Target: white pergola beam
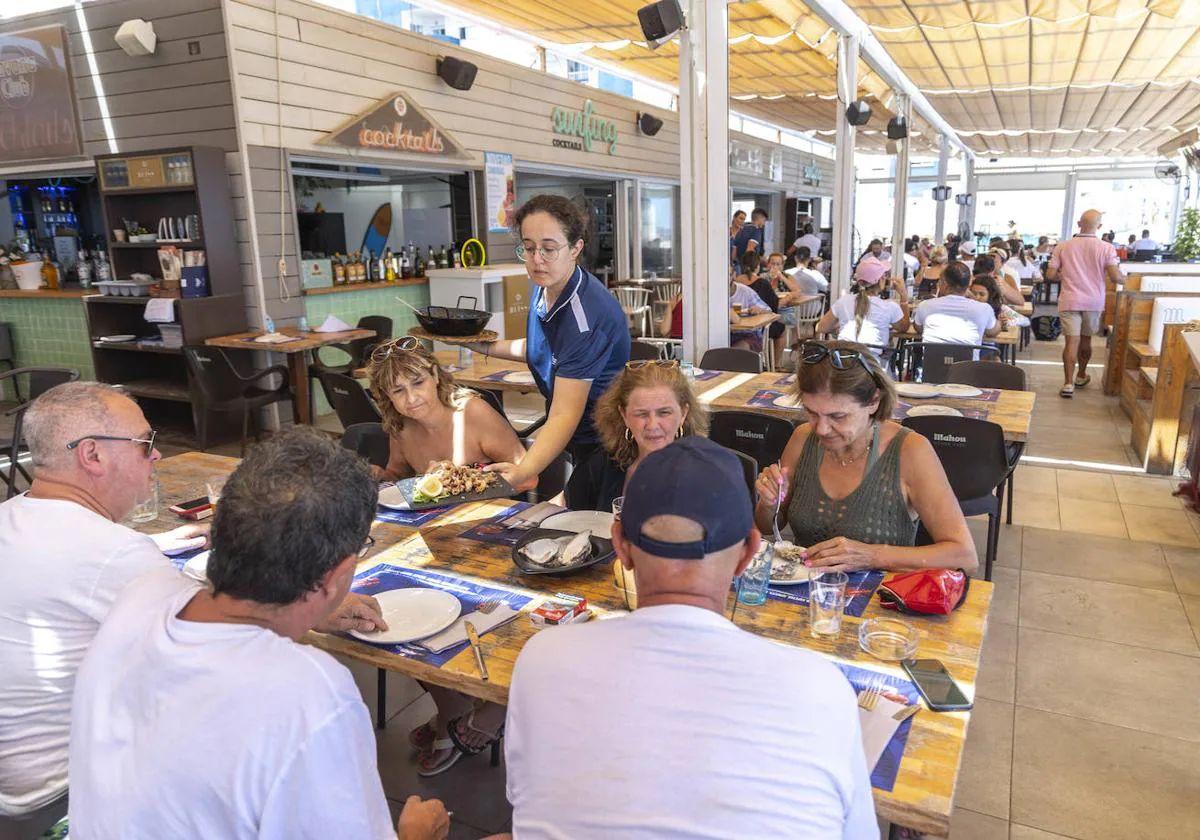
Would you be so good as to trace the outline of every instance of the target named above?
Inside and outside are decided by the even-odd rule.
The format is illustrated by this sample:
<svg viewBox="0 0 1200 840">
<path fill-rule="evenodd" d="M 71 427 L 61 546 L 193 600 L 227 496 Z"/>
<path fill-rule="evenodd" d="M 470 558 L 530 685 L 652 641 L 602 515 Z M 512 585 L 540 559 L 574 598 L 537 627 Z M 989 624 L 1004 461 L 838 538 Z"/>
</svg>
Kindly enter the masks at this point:
<svg viewBox="0 0 1200 840">
<path fill-rule="evenodd" d="M 844 106 L 839 106 L 836 115 L 836 148 L 834 164 L 833 237 L 830 283 L 830 300 L 836 300 L 848 290 L 853 256 L 852 251 L 855 186 L 854 150 L 856 129 L 847 119 Z M 837 45 L 837 87 L 840 102 L 848 103 L 857 97 L 858 39 L 852 35 L 839 35 Z"/>
<path fill-rule="evenodd" d="M 910 170 L 910 151 L 911 139 L 906 137 L 898 141 L 898 151 L 895 164 L 893 219 L 891 250 L 892 255 L 891 276 L 903 278 L 905 269 L 903 243 L 906 236 L 905 231 L 908 187 Z M 897 92 L 895 112 L 904 118 L 911 132 L 911 102 L 907 94 Z"/>
</svg>

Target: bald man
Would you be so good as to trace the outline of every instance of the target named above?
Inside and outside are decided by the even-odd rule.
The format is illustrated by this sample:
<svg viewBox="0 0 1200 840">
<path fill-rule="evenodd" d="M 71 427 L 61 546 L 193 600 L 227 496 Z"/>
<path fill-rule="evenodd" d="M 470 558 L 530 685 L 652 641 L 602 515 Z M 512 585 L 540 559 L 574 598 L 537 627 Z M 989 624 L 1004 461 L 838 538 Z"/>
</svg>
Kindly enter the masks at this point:
<svg viewBox="0 0 1200 840">
<path fill-rule="evenodd" d="M 747 568 L 761 543 L 738 457 L 706 438 L 691 435 L 647 457 L 628 481 L 621 520 L 612 529 L 616 552 L 637 593 L 636 611 L 624 617 L 544 630 L 525 644 L 513 672 L 506 729 L 507 791 L 513 809 L 514 836 L 535 840 L 566 837 L 582 840 L 719 837 L 786 837 L 790 840 L 873 840 L 879 837 L 853 691 L 834 665 L 809 651 L 781 645 L 736 627 L 725 615 L 733 577 Z"/>
<path fill-rule="evenodd" d="M 1088 385 L 1092 379 L 1086 368 L 1092 355 L 1092 336 L 1098 332 L 1105 303 L 1106 279 L 1116 284 L 1121 278 L 1118 255 L 1113 245 L 1096 236 L 1102 220 L 1100 211 L 1091 208 L 1083 213 L 1078 221 L 1079 233 L 1055 247 L 1046 274 L 1047 279 L 1061 281 L 1058 302 L 1059 316 L 1065 341 L 1063 356 L 1064 384 L 1060 391 L 1062 398 L 1072 398 L 1076 388 Z"/>
</svg>

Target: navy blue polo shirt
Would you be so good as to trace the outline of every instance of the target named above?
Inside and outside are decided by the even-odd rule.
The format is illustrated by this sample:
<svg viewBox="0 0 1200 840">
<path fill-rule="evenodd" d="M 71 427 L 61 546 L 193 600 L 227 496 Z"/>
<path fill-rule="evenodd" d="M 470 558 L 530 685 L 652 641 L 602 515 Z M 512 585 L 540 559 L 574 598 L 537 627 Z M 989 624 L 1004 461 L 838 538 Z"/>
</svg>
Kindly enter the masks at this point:
<svg viewBox="0 0 1200 840">
<path fill-rule="evenodd" d="M 591 385 L 584 417 L 571 439 L 572 444 L 596 442 L 599 438 L 592 421 L 594 404 L 624 367 L 630 356 L 630 339 L 627 319 L 618 301 L 595 276 L 578 266 L 553 306 L 547 311 L 543 287 L 535 286 L 527 322 L 526 360 L 539 390 L 548 400 L 552 400 L 554 381 L 557 376 L 577 380 L 591 380 Z"/>
<path fill-rule="evenodd" d="M 736 254 L 735 264 L 747 250 L 750 241 L 756 241 L 758 246 L 757 251 L 761 257 L 765 260 L 763 253 L 765 246 L 765 228 L 760 228 L 750 223 L 746 223 L 732 240 L 732 244 Z"/>
</svg>

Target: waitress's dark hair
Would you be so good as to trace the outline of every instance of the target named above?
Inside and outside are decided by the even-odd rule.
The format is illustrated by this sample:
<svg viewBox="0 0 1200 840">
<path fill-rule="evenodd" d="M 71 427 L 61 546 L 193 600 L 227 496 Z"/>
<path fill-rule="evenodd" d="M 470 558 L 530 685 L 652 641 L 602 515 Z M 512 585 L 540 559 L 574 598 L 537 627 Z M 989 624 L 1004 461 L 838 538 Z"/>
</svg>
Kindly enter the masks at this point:
<svg viewBox="0 0 1200 840">
<path fill-rule="evenodd" d="M 589 220 L 584 210 L 572 200 L 564 196 L 552 194 L 541 194 L 533 197 L 524 203 L 516 212 L 514 232 L 519 239 L 521 226 L 525 218 L 534 213 L 543 212 L 553 216 L 560 226 L 569 246 L 573 246 L 578 241 L 587 239 Z"/>
</svg>

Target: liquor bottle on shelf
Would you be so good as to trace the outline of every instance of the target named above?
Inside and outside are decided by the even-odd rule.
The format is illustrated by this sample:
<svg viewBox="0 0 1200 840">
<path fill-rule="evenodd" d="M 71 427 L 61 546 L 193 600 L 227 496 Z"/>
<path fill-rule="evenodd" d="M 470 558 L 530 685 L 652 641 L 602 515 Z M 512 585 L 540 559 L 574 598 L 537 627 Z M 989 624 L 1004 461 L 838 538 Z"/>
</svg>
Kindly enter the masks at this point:
<svg viewBox="0 0 1200 840">
<path fill-rule="evenodd" d="M 42 261 L 41 276 L 44 289 L 57 290 L 60 286 L 58 265 L 53 259 L 52 252 L 48 251 L 42 256 Z"/>
<path fill-rule="evenodd" d="M 356 252 L 356 268 L 357 282 L 361 284 L 367 282 L 367 261 L 363 256 L 361 251 Z"/>
<path fill-rule="evenodd" d="M 91 287 L 92 283 L 92 270 L 91 261 L 88 252 L 85 248 L 81 248 L 78 252 L 76 266 L 76 276 L 81 287 L 86 289 Z"/>
<path fill-rule="evenodd" d="M 432 245 L 429 245 L 427 250 L 426 265 L 426 271 L 438 268 L 436 252 Z"/>
<path fill-rule="evenodd" d="M 386 257 L 382 250 L 376 262 L 375 279 L 376 282 L 386 282 L 390 265 L 390 256 Z"/>
<path fill-rule="evenodd" d="M 401 247 L 400 268 L 401 279 L 412 279 L 413 269 L 410 253 L 405 245 Z"/>
<path fill-rule="evenodd" d="M 334 286 L 341 286 L 346 285 L 347 281 L 346 266 L 342 256 L 335 253 L 332 260 L 333 282 Z"/>
<path fill-rule="evenodd" d="M 368 249 L 364 264 L 364 282 L 375 282 L 375 258 L 373 252 Z"/>
<path fill-rule="evenodd" d="M 451 251 L 452 267 L 456 269 L 462 268 L 461 254 L 459 249 L 455 243 L 451 243 Z"/>
<path fill-rule="evenodd" d="M 95 253 L 95 260 L 93 268 L 94 282 L 105 282 L 111 280 L 112 275 L 111 268 L 108 262 L 106 253 L 102 248 L 98 248 Z"/>
<path fill-rule="evenodd" d="M 384 279 L 388 282 L 394 282 L 397 278 L 397 262 L 396 257 L 393 253 L 390 248 L 387 248 L 385 258 L 385 272 Z"/>
<path fill-rule="evenodd" d="M 425 260 L 422 256 L 419 246 L 416 246 L 415 259 L 414 278 L 424 278 L 426 275 L 426 271 L 427 265 Z"/>
</svg>

